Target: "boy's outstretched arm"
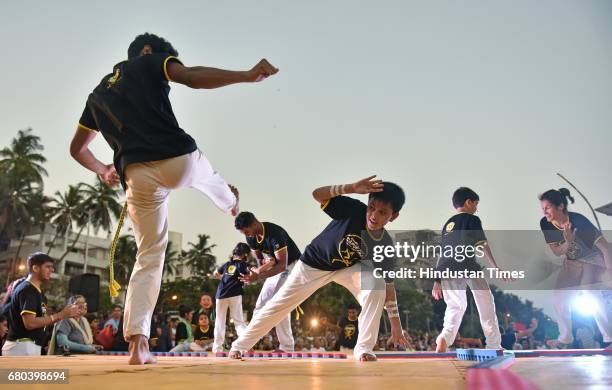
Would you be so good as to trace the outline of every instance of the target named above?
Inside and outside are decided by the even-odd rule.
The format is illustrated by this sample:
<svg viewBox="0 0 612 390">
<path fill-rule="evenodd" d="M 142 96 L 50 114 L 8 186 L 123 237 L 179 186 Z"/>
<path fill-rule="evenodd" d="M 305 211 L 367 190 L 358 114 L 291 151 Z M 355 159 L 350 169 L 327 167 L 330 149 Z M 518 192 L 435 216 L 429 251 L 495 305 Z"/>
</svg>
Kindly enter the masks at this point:
<svg viewBox="0 0 612 390">
<path fill-rule="evenodd" d="M 268 62 L 266 59 L 263 59 L 248 71 L 232 71 L 209 67 L 196 66 L 194 67 L 187 67 L 177 61 L 169 61 L 167 67 L 168 76 L 170 80 L 196 89 L 213 89 L 237 83 L 250 82 L 259 82 L 272 75 L 276 74 L 279 70 Z"/>
<path fill-rule="evenodd" d="M 399 313 L 399 309 L 397 303 L 397 298 L 394 283 L 386 283 L 386 289 L 385 306 L 391 325 L 391 336 L 386 343 L 390 344 L 401 345 L 405 347 L 408 347 L 408 342 L 404 336 Z"/>
<path fill-rule="evenodd" d="M 334 197 L 346 194 L 366 194 L 374 192 L 379 192 L 383 191 L 383 181 L 381 180 L 375 179 L 376 175 L 373 175 L 351 184 L 334 185 L 321 187 L 314 190 L 312 194 L 315 200 L 321 204 Z"/>
</svg>

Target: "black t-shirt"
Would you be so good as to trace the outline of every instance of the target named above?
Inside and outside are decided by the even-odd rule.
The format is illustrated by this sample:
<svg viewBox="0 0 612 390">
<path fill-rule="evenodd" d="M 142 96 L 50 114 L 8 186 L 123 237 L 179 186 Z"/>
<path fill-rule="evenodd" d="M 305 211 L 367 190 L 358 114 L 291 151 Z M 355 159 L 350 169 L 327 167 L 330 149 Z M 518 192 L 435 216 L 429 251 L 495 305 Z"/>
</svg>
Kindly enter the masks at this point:
<svg viewBox="0 0 612 390">
<path fill-rule="evenodd" d="M 221 275 L 221 279 L 218 285 L 215 298 L 218 299 L 228 298 L 241 295 L 243 294 L 243 289 L 244 283 L 239 280 L 240 275 L 246 275 L 249 273 L 248 264 L 244 261 L 230 260 L 217 269 L 217 272 Z"/>
<path fill-rule="evenodd" d="M 478 271 L 483 268 L 477 263 L 475 255 L 475 247 L 484 244 L 487 240 L 479 217 L 468 213 L 460 213 L 450 218 L 444 225 L 442 229 L 440 243 L 442 254 L 438 260 L 435 270 L 442 271 L 448 269 L 453 270 Z"/>
<path fill-rule="evenodd" d="M 367 205 L 358 200 L 343 196 L 339 196 L 330 199 L 321 206 L 322 210 L 333 219 L 327 226 L 305 249 L 301 259 L 306 264 L 316 269 L 333 271 L 349 267 L 362 260 L 372 260 L 373 256 L 374 246 L 383 245 L 393 245 L 393 241 L 388 232 L 377 233 L 381 237 L 374 237 L 374 233 L 367 230 L 366 221 Z M 381 262 L 375 264 L 384 270 L 392 270 L 394 258 L 386 258 Z M 392 278 L 385 278 L 386 283 L 393 282 Z"/>
<path fill-rule="evenodd" d="M 11 300 L 8 321 L 9 329 L 8 336 L 8 340 L 15 341 L 22 339 L 29 339 L 33 341 L 38 345 L 45 346 L 47 342 L 46 327 L 32 330 L 26 330 L 23 320 L 22 314 L 27 313 L 33 314 L 37 317 L 44 317 L 46 314 L 46 309 L 47 299 L 40 289 L 28 281 L 24 281 L 16 287 L 11 296 Z"/>
<path fill-rule="evenodd" d="M 297 246 L 285 230 L 285 229 L 278 225 L 268 222 L 262 222 L 263 230 L 263 238 L 259 239 L 256 237 L 247 237 L 247 243 L 252 250 L 260 250 L 265 256 L 274 257 L 274 253 L 284 248 L 287 250 L 287 255 L 288 265 L 299 259 L 301 255 L 301 253 Z"/>
<path fill-rule="evenodd" d="M 355 347 L 359 332 L 358 331 L 358 320 L 353 321 L 346 318 L 342 318 L 339 323 L 340 331 L 338 336 L 337 347 L 343 347 L 351 349 Z"/>
<path fill-rule="evenodd" d="M 120 63 L 114 66 L 113 73 L 106 75 L 89 96 L 85 108 L 79 121 L 79 126 L 88 130 L 100 131 L 114 152 L 114 164 L 125 188 L 124 168 L 131 163 L 155 161 L 175 157 L 195 151 L 197 147 L 195 141 L 178 125 L 168 96 L 170 89 L 168 82 L 167 65 L 169 61 L 180 61 L 169 54 L 155 53 L 137 57 Z"/>
<path fill-rule="evenodd" d="M 189 336 L 188 331 L 186 327 L 186 324 L 182 322 L 179 322 L 176 328 L 175 338 L 176 344 L 178 344 L 186 340 Z"/>
<path fill-rule="evenodd" d="M 203 340 L 214 339 L 214 329 L 213 327 L 209 325 L 208 328 L 204 329 L 200 326 L 196 327 L 196 329 L 193 334 L 194 340 L 198 341 L 199 340 Z"/>
<path fill-rule="evenodd" d="M 501 335 L 501 345 L 504 349 L 508 350 L 512 350 L 514 349 L 514 345 L 516 342 L 516 333 L 511 329 L 506 333 Z"/>
<path fill-rule="evenodd" d="M 571 225 L 576 229 L 575 233 L 576 237 L 573 245 L 566 255 L 569 260 L 577 260 L 590 258 L 602 255 L 599 249 L 595 245 L 597 241 L 603 237 L 601 232 L 584 216 L 578 213 L 569 212 L 568 215 Z M 563 229 L 554 225 L 544 217 L 540 222 L 540 226 L 545 238 L 546 243 L 551 244 L 563 244 L 565 241 L 563 235 Z"/>
</svg>

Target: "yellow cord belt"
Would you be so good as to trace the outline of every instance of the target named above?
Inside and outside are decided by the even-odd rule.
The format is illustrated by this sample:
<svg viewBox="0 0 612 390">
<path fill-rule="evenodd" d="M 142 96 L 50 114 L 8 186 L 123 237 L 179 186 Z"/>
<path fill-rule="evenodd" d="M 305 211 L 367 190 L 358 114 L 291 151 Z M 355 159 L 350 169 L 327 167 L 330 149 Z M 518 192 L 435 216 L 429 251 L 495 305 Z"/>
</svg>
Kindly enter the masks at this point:
<svg viewBox="0 0 612 390">
<path fill-rule="evenodd" d="M 114 260 L 117 243 L 119 238 L 120 232 L 124 223 L 125 217 L 127 213 L 127 209 L 128 205 L 126 200 L 123 206 L 113 240 L 111 244 L 109 256 L 109 288 L 110 296 L 113 298 L 118 297 L 121 286 L 114 278 Z"/>
</svg>

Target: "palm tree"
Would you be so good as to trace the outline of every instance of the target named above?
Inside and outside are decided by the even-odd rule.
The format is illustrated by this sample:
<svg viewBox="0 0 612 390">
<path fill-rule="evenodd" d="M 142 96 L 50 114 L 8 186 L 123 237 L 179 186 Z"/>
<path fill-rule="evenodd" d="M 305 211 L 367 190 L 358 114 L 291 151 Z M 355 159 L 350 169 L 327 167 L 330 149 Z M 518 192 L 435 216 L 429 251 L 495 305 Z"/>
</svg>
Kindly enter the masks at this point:
<svg viewBox="0 0 612 390">
<path fill-rule="evenodd" d="M 12 140 L 11 147 L 6 147 L 0 150 L 0 172 L 7 175 L 14 189 L 18 188 L 16 182 L 25 182 L 29 185 L 34 184 L 43 187 L 43 177 L 48 175 L 46 170 L 43 166 L 47 159 L 40 153 L 44 148 L 40 141 L 40 137 L 33 135 L 32 130 L 29 128 L 25 130 L 19 130 L 16 138 Z"/>
<path fill-rule="evenodd" d="M 66 238 L 72 231 L 73 226 L 83 219 L 82 210 L 82 204 L 84 199 L 83 194 L 79 186 L 69 185 L 68 190 L 63 193 L 57 191 L 53 200 L 53 204 L 50 211 L 51 217 L 51 221 L 55 226 L 55 234 L 48 249 L 47 254 L 54 248 L 57 237 L 62 237 Z"/>
<path fill-rule="evenodd" d="M 210 236 L 203 234 L 197 236 L 197 243 L 193 243 L 189 242 L 190 249 L 186 251 L 181 251 L 181 257 L 183 260 L 184 265 L 188 266 L 194 276 L 204 278 L 209 276 L 215 268 L 216 258 L 212 253 L 212 249 L 217 245 L 209 245 Z"/>
<path fill-rule="evenodd" d="M 136 258 L 137 250 L 137 245 L 132 235 L 123 235 L 118 239 L 115 253 L 114 264 L 114 275 L 117 282 L 123 286 L 126 286 L 129 280 Z"/>
<path fill-rule="evenodd" d="M 165 276 L 172 276 L 176 274 L 178 269 L 178 262 L 181 260 L 177 251 L 171 251 L 172 242 L 169 242 L 166 248 L 165 253 L 164 264 L 162 274 L 162 281 Z"/>
<path fill-rule="evenodd" d="M 75 238 L 60 258 L 60 263 L 74 249 L 83 231 L 90 223 L 94 228 L 94 234 L 102 229 L 110 234 L 112 230 L 112 216 L 116 219 L 119 217 L 122 207 L 117 200 L 119 195 L 118 190 L 111 188 L 98 177 L 94 186 L 84 183 L 79 183 L 78 188 L 83 197 L 80 207 L 77 207 L 77 214 L 79 215 L 75 221 L 78 227 L 80 228 Z"/>
<path fill-rule="evenodd" d="M 47 172 L 42 165 L 47 159 L 39 152 L 44 149 L 40 141 L 40 137 L 33 135 L 30 129 L 19 131 L 16 138 L 12 139 L 11 146 L 0 149 L 0 234 L 10 239 L 17 238 L 20 225 L 28 217 L 27 204 L 28 193 L 35 187 L 42 189 L 43 185 L 43 176 L 47 176 Z"/>
</svg>

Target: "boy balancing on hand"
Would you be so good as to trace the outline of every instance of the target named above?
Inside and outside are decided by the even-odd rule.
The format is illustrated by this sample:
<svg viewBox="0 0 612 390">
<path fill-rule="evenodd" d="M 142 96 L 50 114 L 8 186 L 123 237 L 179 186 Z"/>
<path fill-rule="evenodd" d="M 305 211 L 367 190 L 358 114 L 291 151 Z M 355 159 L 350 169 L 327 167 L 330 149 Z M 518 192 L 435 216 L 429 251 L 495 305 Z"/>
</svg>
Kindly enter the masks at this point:
<svg viewBox="0 0 612 390">
<path fill-rule="evenodd" d="M 402 333 L 393 280 L 386 280 L 386 287 L 381 279 L 374 279 L 366 264 L 361 261 L 371 256 L 373 245 L 390 245 L 393 241 L 383 226 L 397 218 L 405 200 L 403 190 L 393 183 L 374 180 L 374 175 L 352 184 L 321 187 L 314 190 L 313 196 L 321 205 L 322 210 L 334 220 L 308 245 L 283 286 L 265 306 L 254 316 L 246 330 L 232 345 L 230 358 L 240 359 L 243 351 L 249 350 L 259 339 L 303 301 L 318 289 L 333 281 L 346 287 L 355 297 L 362 307 L 359 317 L 359 334 L 353 355 L 361 361 L 373 361 L 377 359 L 372 351 L 377 341 L 380 319 L 385 306 L 391 322 L 391 342 L 408 345 Z M 369 194 L 368 205 L 347 196 L 343 194 Z M 383 267 L 389 266 L 389 262 L 383 262 Z"/>
</svg>

